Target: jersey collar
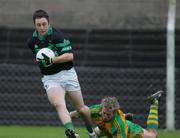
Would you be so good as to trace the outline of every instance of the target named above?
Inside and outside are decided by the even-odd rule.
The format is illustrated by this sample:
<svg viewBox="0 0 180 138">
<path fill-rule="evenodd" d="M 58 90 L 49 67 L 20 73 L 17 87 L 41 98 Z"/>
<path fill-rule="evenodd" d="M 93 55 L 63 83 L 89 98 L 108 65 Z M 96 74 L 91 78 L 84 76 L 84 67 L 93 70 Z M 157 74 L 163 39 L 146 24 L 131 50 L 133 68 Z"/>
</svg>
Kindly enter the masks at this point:
<svg viewBox="0 0 180 138">
<path fill-rule="evenodd" d="M 49 27 L 46 35 L 42 37 L 39 37 L 41 38 L 39 39 L 44 38 L 48 35 L 50 35 L 54 32 L 53 31 L 52 27 Z M 37 30 L 36 29 L 33 33 L 33 37 L 38 37 L 39 38 Z"/>
</svg>

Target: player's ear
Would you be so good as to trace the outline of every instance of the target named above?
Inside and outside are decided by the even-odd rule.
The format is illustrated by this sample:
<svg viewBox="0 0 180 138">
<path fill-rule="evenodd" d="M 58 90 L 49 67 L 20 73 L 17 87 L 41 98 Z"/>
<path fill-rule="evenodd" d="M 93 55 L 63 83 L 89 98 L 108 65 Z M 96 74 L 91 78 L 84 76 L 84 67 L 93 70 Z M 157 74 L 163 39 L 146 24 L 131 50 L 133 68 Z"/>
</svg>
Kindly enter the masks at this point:
<svg viewBox="0 0 180 138">
<path fill-rule="evenodd" d="M 48 20 L 48 24 L 49 28 L 51 26 L 51 22 L 52 21 Z"/>
</svg>

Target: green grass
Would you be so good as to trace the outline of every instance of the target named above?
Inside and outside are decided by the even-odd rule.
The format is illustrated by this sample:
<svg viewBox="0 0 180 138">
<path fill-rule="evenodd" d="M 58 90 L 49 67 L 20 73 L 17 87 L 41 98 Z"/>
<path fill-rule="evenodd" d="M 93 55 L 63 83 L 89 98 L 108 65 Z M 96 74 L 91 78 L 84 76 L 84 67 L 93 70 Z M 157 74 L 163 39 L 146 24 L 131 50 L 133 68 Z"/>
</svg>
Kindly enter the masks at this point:
<svg viewBox="0 0 180 138">
<path fill-rule="evenodd" d="M 64 134 L 64 129 L 61 127 L 34 127 L 28 126 L 30 127 L 24 126 L 0 126 L 0 138 L 66 138 Z M 159 130 L 159 134 L 158 138 L 180 138 L 180 131 L 171 131 Z M 80 134 L 81 138 L 88 138 L 87 132 L 86 132 L 85 128 L 76 128 L 77 132 Z"/>
</svg>

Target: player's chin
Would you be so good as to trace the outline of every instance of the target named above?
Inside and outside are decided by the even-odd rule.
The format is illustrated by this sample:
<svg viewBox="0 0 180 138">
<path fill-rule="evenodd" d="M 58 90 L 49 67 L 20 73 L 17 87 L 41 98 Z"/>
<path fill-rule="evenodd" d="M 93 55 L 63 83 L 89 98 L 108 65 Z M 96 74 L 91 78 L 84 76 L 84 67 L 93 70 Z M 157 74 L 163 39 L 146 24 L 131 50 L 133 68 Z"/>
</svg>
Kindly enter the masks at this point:
<svg viewBox="0 0 180 138">
<path fill-rule="evenodd" d="M 108 117 L 103 117 L 103 120 L 105 121 L 109 121 L 113 118 L 112 117 L 106 118 Z"/>
<path fill-rule="evenodd" d="M 46 31 L 41 31 L 40 34 L 42 36 L 46 35 Z"/>
</svg>

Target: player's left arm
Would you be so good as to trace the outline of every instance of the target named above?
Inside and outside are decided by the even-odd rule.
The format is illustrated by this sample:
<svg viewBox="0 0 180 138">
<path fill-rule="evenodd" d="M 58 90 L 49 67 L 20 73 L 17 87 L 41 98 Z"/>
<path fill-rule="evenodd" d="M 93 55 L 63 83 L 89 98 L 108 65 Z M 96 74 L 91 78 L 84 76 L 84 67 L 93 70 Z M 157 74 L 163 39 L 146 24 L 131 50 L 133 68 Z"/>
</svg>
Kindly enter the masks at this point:
<svg viewBox="0 0 180 138">
<path fill-rule="evenodd" d="M 61 63 L 71 61 L 75 60 L 74 59 L 73 51 L 71 43 L 69 39 L 67 38 L 65 38 L 64 34 L 59 30 L 52 36 L 54 36 L 54 40 L 53 40 L 55 44 L 54 45 L 58 52 L 57 51 L 58 57 L 56 54 L 56 57 L 52 59 L 52 62 L 55 63 Z"/>
<path fill-rule="evenodd" d="M 65 53 L 61 55 L 56 57 L 52 58 L 52 63 L 55 63 L 53 64 L 57 63 L 61 63 L 69 61 L 73 61 L 74 57 L 73 53 Z"/>
</svg>

